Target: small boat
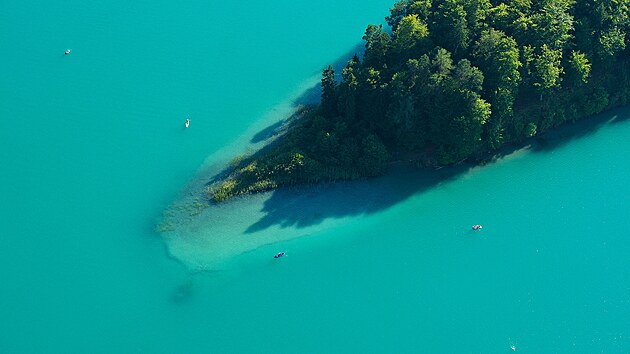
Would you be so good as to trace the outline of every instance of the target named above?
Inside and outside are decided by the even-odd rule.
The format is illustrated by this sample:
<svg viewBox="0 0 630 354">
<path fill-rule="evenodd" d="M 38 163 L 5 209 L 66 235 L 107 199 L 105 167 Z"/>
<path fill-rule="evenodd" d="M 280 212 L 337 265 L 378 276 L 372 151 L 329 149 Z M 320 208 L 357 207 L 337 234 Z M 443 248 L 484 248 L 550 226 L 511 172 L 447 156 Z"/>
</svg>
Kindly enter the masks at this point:
<svg viewBox="0 0 630 354">
<path fill-rule="evenodd" d="M 66 55 L 70 54 L 71 50 L 70 49 L 66 49 L 68 50 L 65 50 L 64 55 Z"/>
<path fill-rule="evenodd" d="M 473 225 L 472 228 L 474 230 L 478 230 L 482 229 L 482 225 L 476 224 L 478 225 Z"/>
<path fill-rule="evenodd" d="M 516 349 L 515 345 L 511 345 L 511 347 L 510 347 L 512 351 L 516 351 Z"/>
<path fill-rule="evenodd" d="M 285 252 L 280 252 L 275 255 L 274 256 L 275 259 L 279 258 L 285 255 Z"/>
<path fill-rule="evenodd" d="M 185 127 L 188 128 L 190 124 L 190 120 L 188 119 L 186 119 L 185 122 Z"/>
</svg>

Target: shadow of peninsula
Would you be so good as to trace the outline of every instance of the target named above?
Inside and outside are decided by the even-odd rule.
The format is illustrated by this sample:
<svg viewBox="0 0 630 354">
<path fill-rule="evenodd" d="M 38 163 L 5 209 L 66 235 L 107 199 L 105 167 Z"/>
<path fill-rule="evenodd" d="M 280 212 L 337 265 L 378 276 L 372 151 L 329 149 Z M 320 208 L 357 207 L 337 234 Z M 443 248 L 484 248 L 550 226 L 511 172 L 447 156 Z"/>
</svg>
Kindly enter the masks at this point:
<svg viewBox="0 0 630 354">
<path fill-rule="evenodd" d="M 463 165 L 455 166 L 438 170 L 426 169 L 419 170 L 410 166 L 394 166 L 385 176 L 364 180 L 320 184 L 280 189 L 273 191 L 269 199 L 264 202 L 263 211 L 265 215 L 259 220 L 246 229 L 246 233 L 254 233 L 275 225 L 283 227 L 294 227 L 301 228 L 316 225 L 329 218 L 340 218 L 374 213 L 384 210 L 401 202 L 412 196 L 430 189 L 440 184 L 453 179 L 465 172 L 473 165 Z"/>
</svg>

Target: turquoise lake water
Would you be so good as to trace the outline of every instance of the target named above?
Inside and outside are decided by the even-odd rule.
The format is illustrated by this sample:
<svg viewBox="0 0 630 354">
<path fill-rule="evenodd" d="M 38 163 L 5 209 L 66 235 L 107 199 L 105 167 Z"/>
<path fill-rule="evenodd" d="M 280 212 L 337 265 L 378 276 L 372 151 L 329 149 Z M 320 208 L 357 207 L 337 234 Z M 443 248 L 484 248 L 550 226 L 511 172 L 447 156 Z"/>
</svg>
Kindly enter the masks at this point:
<svg viewBox="0 0 630 354">
<path fill-rule="evenodd" d="M 21 2 L 10 0 L 0 10 L 0 68 L 0 242 L 0 353 L 218 353 L 241 352 L 310 353 L 347 352 L 508 353 L 512 344 L 525 353 L 630 353 L 630 108 L 609 112 L 511 153 L 489 165 L 427 172 L 397 168 L 391 176 L 371 181 L 261 195 L 218 207 L 195 210 L 199 187 L 231 157 L 249 150 L 274 122 L 285 117 L 311 87 L 326 64 L 345 60 L 355 49 L 367 23 L 382 22 L 391 1 L 246 2 L 214 3 L 200 1 L 166 2 Z M 165 209 L 174 226 L 162 235 L 155 231 Z M 275 262 L 271 256 L 282 249 L 289 255 Z M 485 225 L 479 233 L 469 229 L 476 222 Z M 186 117 L 192 121 L 189 130 L 182 126 Z"/>
</svg>

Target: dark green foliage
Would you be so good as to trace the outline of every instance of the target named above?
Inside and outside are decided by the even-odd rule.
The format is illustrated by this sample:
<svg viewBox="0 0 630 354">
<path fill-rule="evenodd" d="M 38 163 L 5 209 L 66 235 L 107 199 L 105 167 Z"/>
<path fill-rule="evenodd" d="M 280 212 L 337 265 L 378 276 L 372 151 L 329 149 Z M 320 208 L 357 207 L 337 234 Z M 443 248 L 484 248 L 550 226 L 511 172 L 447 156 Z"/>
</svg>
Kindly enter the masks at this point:
<svg viewBox="0 0 630 354">
<path fill-rule="evenodd" d="M 416 14 L 411 14 L 402 18 L 394 34 L 394 38 L 392 42 L 392 56 L 398 61 L 405 61 L 409 58 L 417 56 L 429 47 L 428 33 L 428 29 L 426 24 L 422 22 Z"/>
<path fill-rule="evenodd" d="M 360 63 L 357 55 L 355 55 L 347 64 L 342 73 L 343 80 L 339 86 L 339 90 L 338 110 L 345 120 L 351 122 L 355 121 L 356 117 L 356 110 L 357 92 L 359 83 L 357 75 Z"/>
<path fill-rule="evenodd" d="M 458 56 L 463 56 L 469 46 L 471 38 L 471 32 L 468 24 L 466 11 L 464 7 L 464 1 L 458 0 L 445 0 L 438 5 L 436 10 L 433 14 L 433 21 L 430 29 L 434 43 L 448 50 Z"/>
<path fill-rule="evenodd" d="M 534 56 L 531 67 L 532 73 L 532 85 L 536 87 L 542 98 L 543 95 L 551 93 L 554 89 L 559 88 L 562 80 L 563 67 L 561 66 L 562 52 L 560 49 L 551 49 L 544 43 L 539 54 Z"/>
<path fill-rule="evenodd" d="M 574 9 L 575 17 L 576 39 L 575 41 L 578 48 L 594 61 L 600 61 L 607 62 L 614 61 L 616 56 L 626 49 L 627 41 L 627 37 L 628 27 L 630 23 L 630 2 L 627 0 L 582 0 L 576 1 Z"/>
<path fill-rule="evenodd" d="M 532 23 L 531 29 L 524 34 L 524 44 L 531 44 L 537 47 L 544 45 L 548 46 L 551 50 L 560 50 L 564 49 L 567 43 L 572 37 L 571 32 L 573 29 L 573 15 L 569 12 L 574 2 L 573 0 L 548 0 L 539 2 L 539 9 L 532 11 L 529 16 L 530 16 Z"/>
<path fill-rule="evenodd" d="M 337 86 L 335 78 L 335 73 L 331 64 L 323 72 L 323 76 L 321 80 L 322 92 L 321 99 L 321 103 L 323 114 L 329 117 L 335 115 L 337 110 L 337 95 L 336 88 Z"/>
<path fill-rule="evenodd" d="M 480 38 L 476 43 L 474 47 L 473 54 L 474 61 L 483 72 L 485 77 L 484 88 L 484 94 L 494 103 L 499 90 L 502 89 L 505 91 L 504 95 L 512 94 L 512 100 L 507 104 L 511 106 L 521 80 L 519 70 L 522 64 L 519 59 L 519 52 L 516 41 L 512 38 L 505 35 L 503 32 L 491 28 L 482 33 Z"/>
<path fill-rule="evenodd" d="M 453 78 L 457 84 L 460 89 L 472 91 L 476 92 L 480 92 L 482 88 L 482 85 L 485 79 L 483 73 L 476 67 L 472 66 L 468 59 L 461 59 L 453 70 Z"/>
<path fill-rule="evenodd" d="M 481 136 L 483 127 L 490 115 L 490 105 L 479 96 L 484 78 L 482 72 L 478 68 L 471 66 L 470 61 L 462 59 L 454 66 L 448 52 L 440 47 L 434 54 L 434 58 L 432 62 L 433 72 L 432 79 L 426 89 L 431 93 L 431 102 L 425 114 L 429 117 L 441 117 L 441 119 L 430 119 L 427 126 L 429 133 L 428 140 L 436 152 L 435 160 L 440 164 L 449 164 L 457 162 L 473 154 L 481 148 L 482 144 Z"/>
<path fill-rule="evenodd" d="M 522 79 L 519 70 L 522 64 L 519 58 L 519 52 L 516 41 L 502 32 L 493 28 L 489 28 L 481 33 L 479 40 L 475 43 L 472 54 L 474 61 L 485 75 L 483 94 L 492 105 L 492 114 L 485 131 L 484 142 L 488 150 L 493 150 L 497 148 L 506 140 L 506 128 L 510 128 L 513 124 L 513 105 L 518 93 L 518 89 Z"/>
<path fill-rule="evenodd" d="M 426 165 L 444 165 L 483 158 L 505 144 L 529 138 L 561 124 L 592 115 L 611 107 L 630 103 L 630 56 L 628 31 L 630 27 L 630 0 L 401 0 L 395 3 L 386 19 L 391 28 L 391 35 L 379 25 L 369 25 L 364 33 L 365 51 L 362 60 L 355 55 L 341 72 L 341 81 L 337 83 L 332 65 L 323 71 L 321 104 L 304 110 L 275 143 L 251 157 L 235 160 L 226 179 L 209 189 L 212 198 L 218 202 L 243 194 L 263 191 L 289 185 L 354 179 L 377 176 L 385 172 L 391 159 L 399 160 L 410 157 Z"/>
<path fill-rule="evenodd" d="M 591 93 L 593 94 L 589 96 L 584 104 L 584 114 L 587 116 L 599 113 L 603 111 L 607 107 L 609 103 L 609 95 L 607 91 L 602 87 L 598 87 Z M 622 103 L 627 104 L 627 101 Z"/>
<path fill-rule="evenodd" d="M 390 44 L 390 38 L 388 34 L 382 30 L 382 25 L 377 26 L 372 24 L 369 24 L 362 39 L 365 40 L 365 51 L 363 61 L 364 66 L 378 68 L 382 67 L 386 62 L 386 57 Z"/>
<path fill-rule="evenodd" d="M 385 18 L 394 33 L 397 29 L 398 25 L 403 18 L 409 15 L 415 14 L 421 22 L 426 23 L 431 13 L 432 4 L 431 0 L 400 0 L 394 4 L 394 8 L 390 8 L 390 15 Z"/>
<path fill-rule="evenodd" d="M 590 74 L 591 66 L 588 60 L 584 54 L 577 51 L 572 51 L 570 59 L 568 60 L 567 75 L 571 83 L 575 86 L 580 86 L 588 83 L 588 79 Z"/>
<path fill-rule="evenodd" d="M 360 174 L 366 176 L 377 176 L 382 174 L 385 170 L 386 166 L 389 161 L 389 154 L 385 146 L 377 136 L 371 134 L 364 138 L 362 142 L 362 155 L 357 162 L 357 166 Z"/>
</svg>

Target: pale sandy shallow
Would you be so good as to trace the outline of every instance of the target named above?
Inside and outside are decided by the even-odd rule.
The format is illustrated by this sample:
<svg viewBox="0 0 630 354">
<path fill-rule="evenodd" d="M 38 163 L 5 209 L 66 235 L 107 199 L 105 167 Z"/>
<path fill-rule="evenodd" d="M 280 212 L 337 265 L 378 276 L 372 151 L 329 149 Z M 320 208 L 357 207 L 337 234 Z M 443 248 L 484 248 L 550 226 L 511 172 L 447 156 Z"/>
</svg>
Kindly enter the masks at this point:
<svg viewBox="0 0 630 354">
<path fill-rule="evenodd" d="M 188 222 L 181 224 L 174 231 L 165 232 L 163 236 L 171 255 L 184 264 L 192 270 L 216 270 L 225 268 L 230 260 L 239 255 L 256 249 L 262 246 L 305 236 L 324 227 L 329 227 L 340 220 L 329 220 L 312 227 L 301 228 L 287 227 L 276 224 L 255 232 L 248 232 L 248 228 L 264 217 L 263 204 L 269 198 L 269 194 L 250 197 L 216 207 L 209 207 Z"/>
</svg>

